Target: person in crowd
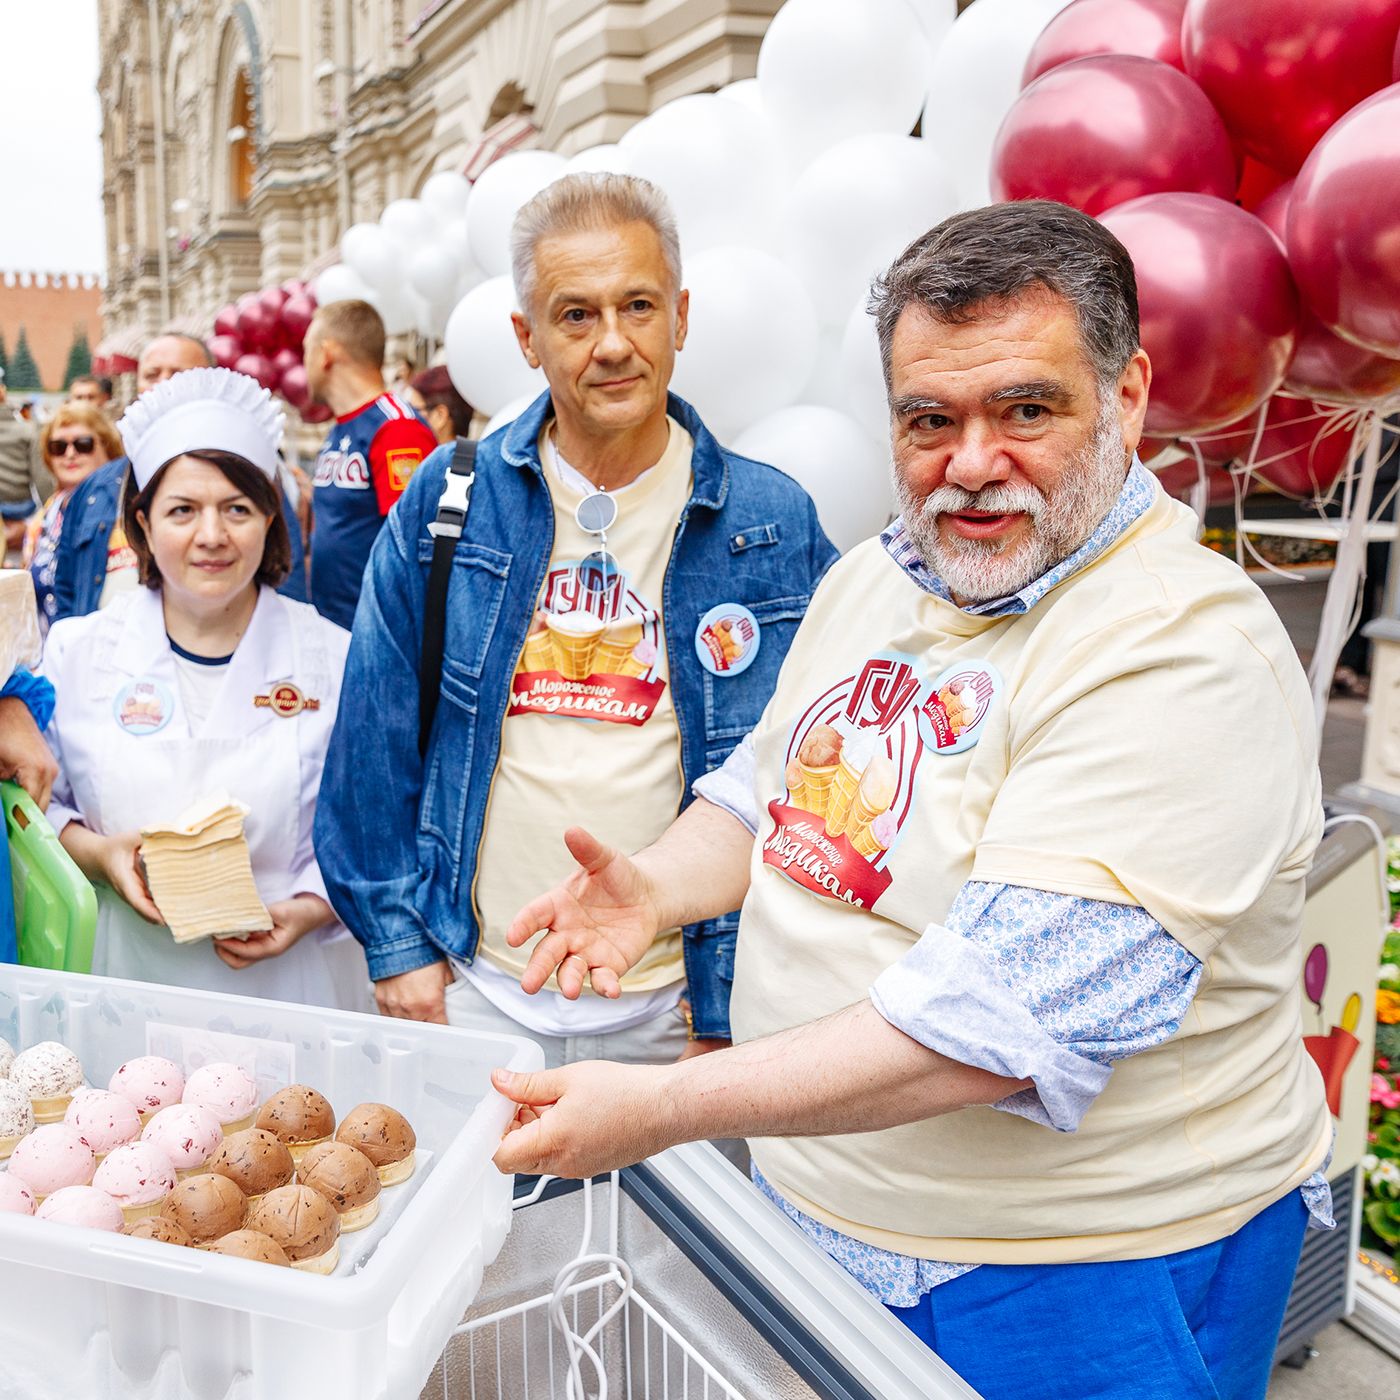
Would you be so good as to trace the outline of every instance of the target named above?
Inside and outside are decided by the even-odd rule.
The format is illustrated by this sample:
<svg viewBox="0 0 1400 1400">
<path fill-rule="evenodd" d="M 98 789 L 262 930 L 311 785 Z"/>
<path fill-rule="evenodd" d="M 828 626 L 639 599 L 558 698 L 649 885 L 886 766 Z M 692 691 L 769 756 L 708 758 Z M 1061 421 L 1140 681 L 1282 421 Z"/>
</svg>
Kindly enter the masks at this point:
<svg viewBox="0 0 1400 1400">
<path fill-rule="evenodd" d="M 92 971 L 104 975 L 356 1009 L 368 1006 L 365 958 L 328 903 L 311 839 L 324 753 L 337 714 L 348 635 L 307 606 L 275 592 L 291 564 L 288 529 L 275 480 L 284 419 L 268 392 L 232 370 L 199 368 L 173 375 L 139 397 L 120 421 L 134 488 L 124 502 L 126 532 L 140 569 L 140 586 L 97 612 L 53 624 L 42 664 L 59 697 L 48 735 L 61 769 L 47 814 L 65 848 L 98 889 L 99 914 Z M 244 824 L 254 878 L 273 927 L 246 939 L 175 944 L 145 884 L 140 863 L 142 827 L 172 823 L 194 804 L 222 791 L 248 809 Z"/>
<path fill-rule="evenodd" d="M 7 397 L 3 369 L 0 369 L 0 512 L 5 528 L 5 555 L 14 555 L 16 563 L 22 546 L 27 521 L 37 508 L 53 491 L 53 480 L 44 463 L 36 426 L 6 405 Z"/>
<path fill-rule="evenodd" d="M 71 401 L 59 407 L 40 433 L 40 444 L 47 467 L 57 483 L 57 490 L 28 521 L 21 562 L 33 575 L 41 634 L 45 635 L 56 616 L 54 582 L 57 554 L 65 513 L 75 488 L 106 462 L 123 455 L 121 438 L 101 410 L 83 401 Z"/>
<path fill-rule="evenodd" d="M 819 588 L 760 723 L 669 832 L 632 859 L 581 828 L 568 833 L 579 867 L 513 921 L 506 943 L 535 949 L 522 983 L 615 988 L 661 931 L 743 903 L 734 986 L 735 1048 L 662 1070 L 595 1063 L 494 1080 L 521 1108 L 496 1157 L 501 1170 L 592 1176 L 687 1139 L 747 1136 L 759 1188 L 986 1397 L 1263 1396 L 1306 1224 L 1332 1224 L 1326 1179 L 1333 1129 L 1319 1072 L 1302 1046 L 1299 991 L 1304 883 L 1323 824 L 1314 719 L 1305 677 L 1277 614 L 1242 571 L 1196 544 L 1196 520 L 1134 459 L 1151 386 L 1130 255 L 1101 224 L 1062 204 L 1027 200 L 954 215 L 909 246 L 871 294 L 888 381 L 900 520 L 844 557 Z"/>
<path fill-rule="evenodd" d="M 138 559 L 125 534 L 125 499 L 133 490 L 127 458 L 121 455 L 93 472 L 83 491 L 76 493 L 65 508 L 65 528 L 59 540 L 54 569 L 53 595 L 56 618 L 85 615 L 110 604 L 122 593 L 140 587 Z M 138 362 L 137 383 L 141 393 L 188 369 L 213 366 L 207 347 L 196 338 L 180 333 L 161 333 L 146 345 Z M 298 602 L 307 600 L 303 541 L 293 515 L 289 515 L 289 536 L 292 546 L 291 569 L 279 591 Z M 283 499 L 284 514 L 291 509 Z"/>
<path fill-rule="evenodd" d="M 373 548 L 352 642 L 346 681 L 366 702 L 338 722 L 328 760 L 316 841 L 334 904 L 364 944 L 383 1013 L 533 1036 L 552 1065 L 596 1053 L 659 1062 L 727 1040 L 734 919 L 670 927 L 620 985 L 621 997 L 524 996 L 518 982 L 527 957 L 504 940 L 522 888 L 571 866 L 562 833 L 584 812 L 615 840 L 641 844 L 663 831 L 684 804 L 687 785 L 721 760 L 761 713 L 813 586 L 835 556 L 808 497 L 788 475 L 724 451 L 691 407 L 666 391 L 688 324 L 676 226 L 664 195 L 642 180 L 591 174 L 559 180 L 522 210 L 513 228 L 513 273 L 522 308 L 515 328 L 528 363 L 543 368 L 550 388 L 511 426 L 478 445 L 471 498 L 446 597 L 445 659 L 426 757 L 419 755 L 419 663 L 432 528 L 454 449 L 443 446 L 421 467 Z"/>
<path fill-rule="evenodd" d="M 473 408 L 456 389 L 445 366 L 437 366 L 418 373 L 410 381 L 404 397 L 426 421 L 440 444 L 452 442 L 456 437 L 469 437 L 474 413 Z"/>
<path fill-rule="evenodd" d="M 42 732 L 53 712 L 54 690 L 45 678 L 33 675 L 24 667 L 15 667 L 0 688 L 0 780 L 18 782 L 41 809 L 47 805 L 58 768 Z M 0 963 L 19 961 L 15 923 L 7 824 L 0 820 Z"/>
<path fill-rule="evenodd" d="M 366 563 L 384 520 L 420 464 L 438 444 L 431 430 L 406 401 L 386 391 L 382 370 L 386 336 L 380 314 L 365 301 L 346 300 L 319 307 L 304 339 L 304 359 L 312 401 L 329 407 L 336 416 L 318 455 L 314 475 L 311 600 L 321 613 L 346 628 L 352 626 Z"/>
<path fill-rule="evenodd" d="M 94 375 L 83 375 L 75 378 L 69 386 L 69 403 L 78 404 L 86 404 L 99 410 L 105 411 L 111 398 L 111 379 Z"/>
</svg>

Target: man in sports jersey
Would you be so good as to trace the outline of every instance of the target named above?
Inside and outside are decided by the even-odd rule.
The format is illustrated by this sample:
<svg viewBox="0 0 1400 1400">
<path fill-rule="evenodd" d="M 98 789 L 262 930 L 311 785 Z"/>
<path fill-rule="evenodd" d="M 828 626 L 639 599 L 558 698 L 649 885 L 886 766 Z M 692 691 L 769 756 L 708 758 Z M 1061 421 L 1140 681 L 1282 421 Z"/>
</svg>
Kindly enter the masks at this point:
<svg viewBox="0 0 1400 1400">
<path fill-rule="evenodd" d="M 352 627 L 365 565 L 385 517 L 399 498 L 418 465 L 438 444 L 432 430 L 404 399 L 386 391 L 382 371 L 386 337 L 382 320 L 375 308 L 360 300 L 346 300 L 319 307 L 305 336 L 304 358 L 312 401 L 327 406 L 337 415 L 317 457 L 314 480 L 314 521 L 311 548 L 311 601 L 322 615 L 348 629 Z"/>
<path fill-rule="evenodd" d="M 566 834 L 579 866 L 512 921 L 506 944 L 533 947 L 524 987 L 553 973 L 613 988 L 661 929 L 743 902 L 732 998 L 735 1047 L 665 1069 L 593 1063 L 493 1079 L 521 1108 L 495 1159 L 503 1171 L 591 1176 L 695 1138 L 747 1137 L 757 1188 L 988 1400 L 1258 1399 L 1263 1396 L 1306 1227 L 1333 1227 L 1326 1168 L 1334 1133 L 1321 1075 L 1303 1045 L 1300 986 L 1305 881 L 1323 825 L 1315 721 L 1305 676 L 1276 612 L 1244 571 L 1196 543 L 1197 520 L 1136 461 L 1150 386 L 1131 257 L 1104 226 L 1065 205 L 1027 200 L 956 214 L 909 246 L 872 291 L 887 384 L 901 520 L 845 555 L 818 588 L 762 718 L 670 831 L 632 859 L 580 828 Z"/>
</svg>

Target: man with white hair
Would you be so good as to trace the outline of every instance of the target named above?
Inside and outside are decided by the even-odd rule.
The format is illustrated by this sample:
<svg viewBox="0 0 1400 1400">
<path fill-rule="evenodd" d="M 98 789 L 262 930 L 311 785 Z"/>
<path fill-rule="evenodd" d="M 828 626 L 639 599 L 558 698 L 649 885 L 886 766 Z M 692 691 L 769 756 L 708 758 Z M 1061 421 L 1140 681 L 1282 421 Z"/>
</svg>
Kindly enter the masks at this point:
<svg viewBox="0 0 1400 1400">
<path fill-rule="evenodd" d="M 452 496 L 443 492 L 456 449 L 442 446 L 418 468 L 375 540 L 356 611 L 345 685 L 363 701 L 341 709 L 325 769 L 315 843 L 337 912 L 365 946 L 383 1013 L 535 1037 L 552 1065 L 598 1056 L 662 1063 L 726 1042 L 736 904 L 661 930 L 645 956 L 605 990 L 579 999 L 581 963 L 521 990 L 528 952 L 506 943 L 505 932 L 526 893 L 564 877 L 575 861 L 563 833 L 581 819 L 633 849 L 658 837 L 687 803 L 691 783 L 722 762 L 762 713 L 814 586 L 835 555 L 806 493 L 786 474 L 727 452 L 668 386 L 689 313 L 675 222 L 662 194 L 643 180 L 600 174 L 561 178 L 522 209 L 511 232 L 517 336 L 527 362 L 543 369 L 550 388 L 513 423 L 478 444 L 471 474 L 453 468 Z M 434 607 L 443 627 L 438 666 L 420 671 L 433 560 L 451 563 Z"/>
<path fill-rule="evenodd" d="M 1134 460 L 1151 384 L 1129 254 L 1103 226 L 1065 205 L 1027 201 L 958 214 L 913 243 L 871 295 L 885 363 L 902 519 L 838 563 L 817 591 L 761 722 L 666 835 L 632 859 L 583 832 L 569 833 L 583 868 L 520 912 L 507 942 L 537 939 L 524 983 L 534 985 L 566 959 L 607 987 L 646 950 L 652 931 L 743 902 L 733 996 L 734 1048 L 658 1070 L 596 1063 L 494 1080 L 521 1108 L 496 1157 L 502 1170 L 589 1176 L 697 1137 L 749 1137 L 757 1186 L 986 1397 L 1262 1397 L 1306 1223 L 1332 1224 L 1324 1168 L 1333 1133 L 1320 1075 L 1302 1045 L 1299 985 L 1304 881 L 1322 825 L 1314 725 L 1305 678 L 1277 615 L 1243 571 L 1195 543 L 1195 519 Z"/>
</svg>

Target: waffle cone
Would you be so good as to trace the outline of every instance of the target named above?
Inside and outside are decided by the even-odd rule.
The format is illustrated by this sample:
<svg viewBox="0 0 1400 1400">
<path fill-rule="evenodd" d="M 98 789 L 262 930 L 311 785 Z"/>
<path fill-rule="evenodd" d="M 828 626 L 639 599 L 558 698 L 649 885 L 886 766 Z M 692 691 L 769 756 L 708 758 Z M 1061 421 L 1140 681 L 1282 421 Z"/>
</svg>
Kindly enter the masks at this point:
<svg viewBox="0 0 1400 1400">
<path fill-rule="evenodd" d="M 830 791 L 840 763 L 817 768 L 798 761 L 804 777 L 801 799 L 795 804 L 812 815 L 825 819 L 830 807 Z"/>
<path fill-rule="evenodd" d="M 62 1121 L 71 1102 L 72 1095 L 60 1095 L 48 1097 L 31 1097 L 31 1104 L 36 1126 L 54 1123 Z"/>
<path fill-rule="evenodd" d="M 531 633 L 527 638 L 521 660 L 521 669 L 527 672 L 550 670 L 556 669 L 556 654 L 553 639 L 547 629 Z"/>
<path fill-rule="evenodd" d="M 327 1135 L 317 1139 L 303 1142 L 285 1144 L 295 1165 L 299 1167 L 302 1160 L 313 1147 L 333 1140 L 333 1135 Z"/>
<path fill-rule="evenodd" d="M 651 668 L 650 663 L 641 662 L 629 653 L 613 673 L 625 677 L 643 677 Z"/>
<path fill-rule="evenodd" d="M 310 1259 L 290 1260 L 291 1267 L 296 1270 L 326 1276 L 333 1272 L 339 1260 L 339 1239 L 325 1254 Z"/>
<path fill-rule="evenodd" d="M 368 1227 L 377 1217 L 380 1205 L 380 1198 L 377 1194 L 373 1199 L 358 1207 L 353 1207 L 340 1214 L 340 1229 L 342 1234 L 357 1231 Z"/>
<path fill-rule="evenodd" d="M 11 1155 L 14 1149 L 25 1135 L 20 1135 L 11 1137 L 0 1137 L 0 1160 L 7 1160 Z"/>
<path fill-rule="evenodd" d="M 121 1207 L 125 1222 L 129 1224 L 141 1219 L 160 1214 L 161 1209 L 168 1197 L 162 1197 L 156 1201 L 142 1204 L 125 1205 Z"/>
<path fill-rule="evenodd" d="M 559 672 L 564 678 L 572 680 L 583 680 L 594 672 L 599 640 L 603 629 L 600 622 L 595 630 L 588 632 L 572 632 L 556 629 L 551 620 L 547 627 L 552 639 Z"/>
<path fill-rule="evenodd" d="M 382 1186 L 391 1186 L 407 1180 L 411 1177 L 415 1168 L 416 1151 L 410 1151 L 408 1155 L 396 1162 L 388 1163 L 377 1168 L 377 1172 Z"/>
<path fill-rule="evenodd" d="M 885 849 L 872 836 L 871 822 L 866 821 L 857 823 L 848 820 L 846 834 L 853 848 L 863 857 L 870 857 Z"/>
<path fill-rule="evenodd" d="M 837 836 L 847 829 L 847 821 L 860 784 L 861 773 L 849 765 L 843 754 L 830 786 L 826 824 L 829 835 Z"/>
<path fill-rule="evenodd" d="M 194 1176 L 207 1174 L 208 1170 L 207 1163 L 203 1163 L 196 1167 L 185 1169 L 176 1169 L 177 1182 L 182 1181 Z"/>
<path fill-rule="evenodd" d="M 256 1106 L 250 1113 L 239 1119 L 222 1125 L 222 1131 L 225 1138 L 235 1133 L 253 1128 L 257 1114 Z"/>
</svg>

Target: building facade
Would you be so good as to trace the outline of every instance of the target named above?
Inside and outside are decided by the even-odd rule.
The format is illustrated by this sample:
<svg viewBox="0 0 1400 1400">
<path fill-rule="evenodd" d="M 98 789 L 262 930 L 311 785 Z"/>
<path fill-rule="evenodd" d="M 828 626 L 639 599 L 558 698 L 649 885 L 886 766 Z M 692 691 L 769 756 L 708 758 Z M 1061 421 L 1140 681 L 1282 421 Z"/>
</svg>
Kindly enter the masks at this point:
<svg viewBox="0 0 1400 1400">
<path fill-rule="evenodd" d="M 376 219 L 388 201 L 416 194 L 431 173 L 481 162 L 481 138 L 509 118 L 515 140 L 568 154 L 619 138 L 634 122 L 673 98 L 754 76 L 759 42 L 782 0 L 426 0 L 341 0 L 99 0 L 104 176 L 109 262 L 104 312 L 107 334 L 140 339 L 171 323 L 203 335 L 220 306 L 249 290 L 281 282 L 331 260 L 341 232 L 354 222 Z"/>
</svg>

